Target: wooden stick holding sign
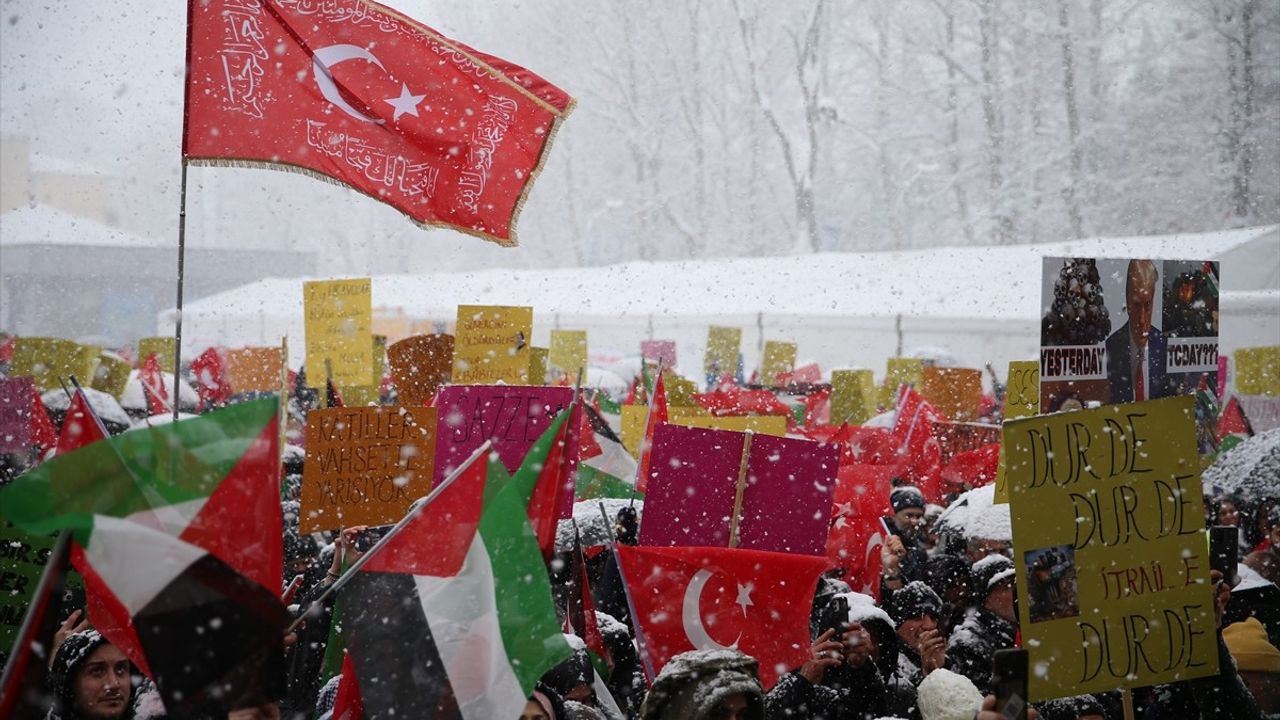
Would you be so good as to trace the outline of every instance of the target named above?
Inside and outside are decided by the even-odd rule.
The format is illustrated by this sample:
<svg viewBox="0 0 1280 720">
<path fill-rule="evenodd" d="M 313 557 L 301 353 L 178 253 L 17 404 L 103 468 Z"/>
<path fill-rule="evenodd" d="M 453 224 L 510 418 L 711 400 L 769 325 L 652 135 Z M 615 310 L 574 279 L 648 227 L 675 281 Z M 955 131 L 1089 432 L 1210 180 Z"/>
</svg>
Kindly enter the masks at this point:
<svg viewBox="0 0 1280 720">
<path fill-rule="evenodd" d="M 752 440 L 754 433 L 748 429 L 745 434 L 736 483 L 733 511 L 730 518 L 729 539 L 728 548 L 737 548 L 738 542 L 738 531 L 741 520 L 743 500 L 748 469 Z"/>
</svg>

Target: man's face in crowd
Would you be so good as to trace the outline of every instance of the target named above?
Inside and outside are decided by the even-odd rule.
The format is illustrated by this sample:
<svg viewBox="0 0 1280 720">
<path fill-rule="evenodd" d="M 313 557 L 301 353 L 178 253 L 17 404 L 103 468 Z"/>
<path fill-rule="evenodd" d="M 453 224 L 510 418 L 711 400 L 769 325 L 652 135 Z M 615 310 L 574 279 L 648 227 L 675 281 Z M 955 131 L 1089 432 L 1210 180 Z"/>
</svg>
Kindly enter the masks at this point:
<svg viewBox="0 0 1280 720">
<path fill-rule="evenodd" d="M 966 555 L 968 560 L 971 564 L 976 562 L 989 555 L 996 554 L 1003 554 L 1008 555 L 1007 552 L 1009 545 L 1006 541 L 983 539 L 971 540 L 966 547 Z"/>
<path fill-rule="evenodd" d="M 748 717 L 749 705 L 746 696 L 741 693 L 736 693 L 722 699 L 712 711 L 710 717 L 714 720 L 744 720 Z"/>
<path fill-rule="evenodd" d="M 894 514 L 894 522 L 896 527 L 901 534 L 908 537 L 920 537 L 923 533 L 924 512 L 923 509 L 911 507 L 898 511 Z"/>
<path fill-rule="evenodd" d="M 1131 336 L 1135 345 L 1144 349 L 1151 329 L 1154 296 L 1155 292 L 1155 282 L 1138 274 L 1130 271 L 1127 281 L 1126 296 L 1126 308 L 1129 319 Z"/>
<path fill-rule="evenodd" d="M 937 621 L 932 615 L 926 614 L 919 617 L 905 620 L 898 625 L 897 633 L 906 645 L 917 648 L 920 634 L 927 630 L 935 630 L 937 626 Z"/>
<path fill-rule="evenodd" d="M 1016 623 L 1017 619 L 1014 609 L 1014 598 L 1012 584 L 1008 582 L 1002 582 L 989 592 L 985 604 L 987 609 L 1011 623 Z"/>
<path fill-rule="evenodd" d="M 130 671 L 129 661 L 120 649 L 109 643 L 97 648 L 84 663 L 76 676 L 74 690 L 74 701 L 83 716 L 97 720 L 113 720 L 124 715 L 128 707 L 131 694 Z"/>
</svg>

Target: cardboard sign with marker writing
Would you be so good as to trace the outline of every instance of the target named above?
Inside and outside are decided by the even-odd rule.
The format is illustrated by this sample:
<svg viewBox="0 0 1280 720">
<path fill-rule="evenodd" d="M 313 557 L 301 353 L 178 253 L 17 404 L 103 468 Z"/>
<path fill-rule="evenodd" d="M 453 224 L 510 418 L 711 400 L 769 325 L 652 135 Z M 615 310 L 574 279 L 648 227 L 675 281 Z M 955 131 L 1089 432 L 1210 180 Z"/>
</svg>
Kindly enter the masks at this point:
<svg viewBox="0 0 1280 720">
<path fill-rule="evenodd" d="M 549 365 L 571 378 L 576 378 L 579 370 L 585 372 L 588 360 L 588 341 L 586 331 L 578 330 L 552 330 L 550 336 Z"/>
<path fill-rule="evenodd" d="M 33 378 L 35 385 L 41 392 L 61 388 L 60 381 L 64 382 L 73 374 L 83 382 L 92 380 L 97 365 L 100 348 L 84 345 L 60 338 L 19 336 L 15 338 L 13 352 L 10 362 L 9 377 L 29 376 Z"/>
<path fill-rule="evenodd" d="M 370 385 L 373 381 L 371 283 L 369 278 L 307 281 L 303 286 L 304 302 L 307 384 L 312 387 L 325 388 L 329 371 L 337 387 L 357 387 Z"/>
<path fill-rule="evenodd" d="M 386 372 L 386 337 L 379 335 L 373 335 L 371 356 L 372 360 L 372 383 L 355 387 L 343 387 L 341 391 L 344 402 L 348 405 L 377 405 L 381 400 L 381 388 L 382 380 Z"/>
<path fill-rule="evenodd" d="M 1218 673 L 1213 587 L 1210 583 L 1193 397 L 1176 397 L 1009 421 L 1004 428 L 1006 462 L 1022 639 L 1030 654 L 1029 691 L 1033 701 L 1206 677 Z"/>
<path fill-rule="evenodd" d="M 395 523 L 406 513 L 413 502 L 430 491 L 434 468 L 436 421 L 436 408 L 391 406 L 387 407 L 347 407 L 312 410 L 307 417 L 307 437 L 301 501 L 300 530 L 304 533 L 361 525 L 381 525 Z"/>
<path fill-rule="evenodd" d="M 664 368 L 672 368 L 676 366 L 677 357 L 676 350 L 676 343 L 672 340 L 645 340 L 640 342 L 642 359 L 653 363 L 661 363 Z"/>
<path fill-rule="evenodd" d="M 620 438 L 625 449 L 634 457 L 638 458 L 639 444 L 644 435 L 648 409 L 648 405 L 623 405 L 621 409 L 620 422 Z"/>
<path fill-rule="evenodd" d="M 706 351 L 704 358 L 704 371 L 709 374 L 732 374 L 736 371 L 741 341 L 742 332 L 741 328 L 711 326 L 709 330 Z"/>
<path fill-rule="evenodd" d="M 1032 416 L 1038 414 L 1040 401 L 1039 376 L 1039 362 L 1033 361 L 1010 361 L 1006 383 L 1006 393 L 1004 411 L 1004 419 L 1009 420 Z"/>
<path fill-rule="evenodd" d="M 251 392 L 279 392 L 282 355 L 281 347 L 246 347 L 229 350 L 226 355 L 228 381 L 234 393 Z"/>
<path fill-rule="evenodd" d="M 927 367 L 923 369 L 920 392 L 933 406 L 950 420 L 960 422 L 975 420 L 980 414 L 982 391 L 982 372 L 976 369 Z"/>
<path fill-rule="evenodd" d="M 454 346 L 454 337 L 446 334 L 429 334 L 410 337 L 395 343 L 386 349 L 392 375 L 401 405 L 420 406 L 429 404 L 440 386 L 450 381 Z"/>
<path fill-rule="evenodd" d="M 166 372 L 172 372 L 174 366 L 176 353 L 176 339 L 172 337 L 149 337 L 138 340 L 138 358 L 140 364 L 153 354 L 157 354 L 160 367 Z"/>
<path fill-rule="evenodd" d="M 525 306 L 471 306 L 459 305 L 458 309 L 452 381 L 461 384 L 494 384 L 501 382 L 510 385 L 529 385 L 529 350 L 532 339 L 533 308 Z"/>
<path fill-rule="evenodd" d="M 766 385 L 771 385 L 777 382 L 778 374 L 789 373 L 794 369 L 798 350 L 796 343 L 775 341 L 766 341 L 763 354 L 761 377 L 761 382 Z"/>
<path fill-rule="evenodd" d="M 642 546 L 710 546 L 727 547 L 746 434 L 665 424 L 656 428 L 652 464 L 654 476 L 649 482 L 639 540 Z M 738 541 L 739 548 L 816 555 L 824 554 L 838 463 L 838 447 L 809 441 L 757 434 L 752 437 L 744 481 Z"/>
</svg>

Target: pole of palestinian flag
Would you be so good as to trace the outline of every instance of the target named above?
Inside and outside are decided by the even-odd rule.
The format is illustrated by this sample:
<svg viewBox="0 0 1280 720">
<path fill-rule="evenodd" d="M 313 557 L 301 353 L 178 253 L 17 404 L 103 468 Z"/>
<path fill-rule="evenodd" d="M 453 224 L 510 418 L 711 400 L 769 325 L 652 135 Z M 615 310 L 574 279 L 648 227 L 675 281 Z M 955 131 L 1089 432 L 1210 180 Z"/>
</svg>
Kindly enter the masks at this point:
<svg viewBox="0 0 1280 720">
<path fill-rule="evenodd" d="M 308 615 L 320 608 L 325 600 L 346 585 L 362 567 L 397 535 L 428 506 L 433 502 L 475 462 L 484 457 L 492 448 L 492 440 L 485 440 L 467 459 L 451 472 L 423 498 L 374 545 L 351 565 L 343 571 L 342 575 L 336 580 L 301 613 L 286 630 L 285 634 L 295 631 Z"/>
<path fill-rule="evenodd" d="M 190 79 L 192 52 L 192 34 L 194 3 L 189 1 L 187 7 L 186 40 L 184 74 L 184 95 L 182 137 L 180 157 L 180 203 L 178 219 L 178 244 L 175 315 L 175 345 L 173 375 L 173 421 L 177 422 L 179 418 L 180 371 L 182 352 L 182 324 L 183 306 L 187 183 L 187 152 L 190 94 Z"/>
</svg>

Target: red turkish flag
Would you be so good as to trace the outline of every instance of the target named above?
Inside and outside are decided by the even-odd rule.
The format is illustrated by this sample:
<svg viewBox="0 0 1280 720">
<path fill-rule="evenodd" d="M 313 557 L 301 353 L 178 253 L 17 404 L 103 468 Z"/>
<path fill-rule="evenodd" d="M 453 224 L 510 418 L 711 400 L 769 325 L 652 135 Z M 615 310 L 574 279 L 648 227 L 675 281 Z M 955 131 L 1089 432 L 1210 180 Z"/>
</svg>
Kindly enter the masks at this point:
<svg viewBox="0 0 1280 720">
<path fill-rule="evenodd" d="M 863 463 L 849 463 L 840 465 L 836 490 L 833 496 L 832 520 L 827 543 L 827 556 L 832 566 L 843 569 L 842 578 L 855 590 L 879 599 L 879 580 L 881 569 L 880 547 L 884 544 L 886 531 L 882 518 L 888 511 L 891 479 L 900 471 L 897 465 L 878 465 Z"/>
<path fill-rule="evenodd" d="M 251 164 L 313 173 L 342 183 L 393 206 L 420 224 L 448 226 L 505 245 L 515 245 L 514 223 L 559 123 L 566 117 L 574 101 L 566 93 L 523 68 L 472 49 L 379 4 L 365 0 L 191 0 L 183 157 L 189 162 Z"/>
<path fill-rule="evenodd" d="M 654 384 L 653 395 L 650 401 L 650 408 L 647 414 L 645 433 L 640 443 L 639 454 L 639 471 L 637 479 L 637 490 L 641 493 L 646 492 L 648 480 L 650 479 L 650 464 L 652 453 L 654 433 L 658 425 L 668 422 L 668 413 L 666 392 L 662 374 L 659 372 Z"/>
<path fill-rule="evenodd" d="M 64 419 L 61 431 L 58 437 L 55 455 L 65 454 L 107 437 L 107 433 L 98 418 L 94 415 L 82 390 L 77 388 L 73 395 Z"/>
<path fill-rule="evenodd" d="M 210 347 L 191 362 L 191 369 L 196 379 L 196 390 L 201 400 L 202 406 L 207 409 L 230 399 L 234 391 L 229 382 L 227 365 L 222 353 L 216 348 Z"/>
<path fill-rule="evenodd" d="M 905 387 L 900 396 L 891 435 L 896 443 L 899 455 L 906 463 L 902 477 L 921 490 L 927 502 L 942 503 L 941 460 L 941 447 L 934 435 L 934 422 L 945 420 L 944 416 L 938 411 L 914 388 Z"/>
<path fill-rule="evenodd" d="M 808 658 L 810 609 L 818 578 L 828 563 L 823 557 L 738 549 L 703 547 L 634 547 L 618 544 L 617 550 L 643 646 L 652 663 L 655 674 L 674 656 L 685 651 L 735 648 L 759 661 L 761 681 L 766 689 L 772 687 L 779 676 L 800 666 Z"/>
<path fill-rule="evenodd" d="M 152 353 L 147 357 L 139 371 L 138 378 L 148 403 L 150 414 L 155 415 L 163 414 L 172 412 L 172 408 L 169 404 L 169 395 L 157 353 Z"/>
</svg>

